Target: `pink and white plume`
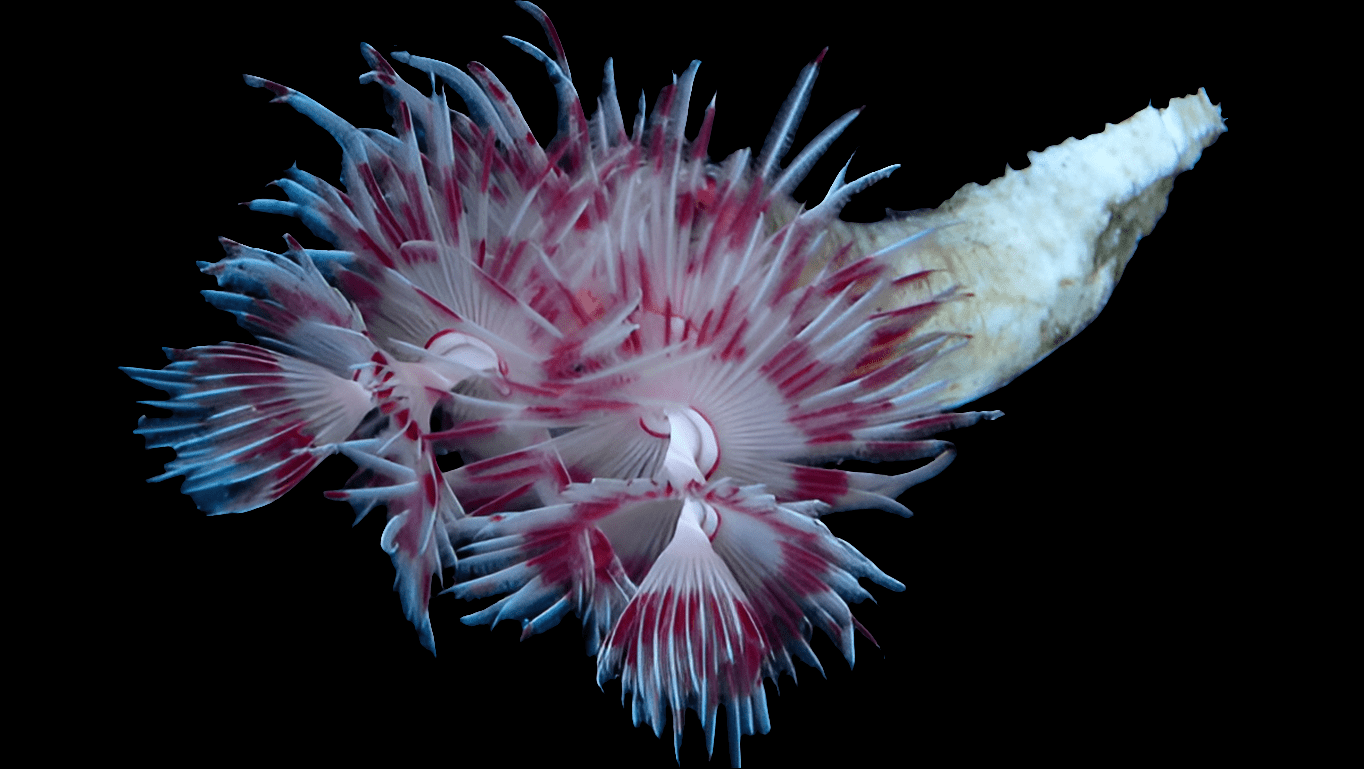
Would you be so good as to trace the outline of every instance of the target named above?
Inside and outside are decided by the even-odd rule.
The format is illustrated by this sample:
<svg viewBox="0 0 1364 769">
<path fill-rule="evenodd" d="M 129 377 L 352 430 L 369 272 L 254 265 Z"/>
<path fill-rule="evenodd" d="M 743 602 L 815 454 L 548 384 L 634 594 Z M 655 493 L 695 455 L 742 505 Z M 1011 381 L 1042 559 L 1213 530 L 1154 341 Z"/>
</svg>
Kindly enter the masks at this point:
<svg viewBox="0 0 1364 769">
<path fill-rule="evenodd" d="M 245 78 L 327 130 L 343 148 L 342 191 L 296 167 L 275 183 L 287 199 L 253 200 L 252 210 L 294 216 L 336 250 L 308 250 L 289 236 L 282 255 L 223 240 L 226 258 L 200 267 L 219 281 L 208 302 L 233 314 L 260 342 L 166 351 L 173 362 L 162 370 L 125 369 L 132 377 L 169 393 L 167 418 L 143 418 L 138 433 L 178 454 L 158 479 L 184 476 L 183 490 L 207 513 L 244 512 L 277 500 L 327 457 L 342 453 L 358 466 L 349 484 L 328 496 L 351 503 L 360 517 L 381 506 L 388 518 L 380 543 L 393 560 L 403 607 L 425 647 L 435 650 L 427 609 L 433 582 L 453 573 L 455 596 L 501 599 L 464 620 L 468 625 L 518 620 L 524 637 L 549 629 L 571 612 L 579 618 L 601 682 L 620 676 L 636 721 L 661 732 L 670 716 L 677 744 L 688 707 L 697 712 L 712 746 L 718 707 L 726 707 L 732 761 L 738 765 L 740 735 L 768 731 L 763 679 L 794 673 L 793 657 L 819 668 L 808 639 L 820 628 L 852 664 L 858 623 L 848 605 L 870 597 L 860 580 L 904 589 L 820 521 L 831 510 L 876 509 L 909 515 L 896 497 L 945 468 L 954 452 L 934 434 L 995 417 L 999 412 L 943 413 L 960 400 L 933 371 L 969 338 L 928 324 L 940 309 L 970 297 L 927 271 L 903 268 L 934 231 L 923 229 L 874 249 L 857 248 L 835 224 L 848 198 L 895 171 L 893 166 L 850 181 L 840 171 L 822 202 L 806 210 L 792 203 L 791 192 L 858 111 L 843 116 L 783 165 L 820 67 L 818 58 L 801 72 L 759 154 L 741 151 L 716 164 L 707 155 L 714 99 L 695 137 L 684 136 L 697 61 L 626 125 L 608 60 L 601 97 L 583 105 L 553 25 L 536 6 L 519 3 L 543 25 L 550 51 L 507 38 L 543 64 L 559 97 L 558 135 L 542 147 L 499 78 L 475 62 L 466 71 L 406 52 L 391 55 L 432 83 L 430 95 L 408 83 L 371 47 L 361 49 L 372 70 L 361 78 L 384 88 L 394 132 L 357 128 L 301 93 L 258 77 Z M 898 475 L 829 467 L 842 459 L 921 464 Z M 443 473 L 436 458 L 453 452 L 461 466 Z M 446 90 L 462 98 L 467 115 L 448 107 Z"/>
</svg>

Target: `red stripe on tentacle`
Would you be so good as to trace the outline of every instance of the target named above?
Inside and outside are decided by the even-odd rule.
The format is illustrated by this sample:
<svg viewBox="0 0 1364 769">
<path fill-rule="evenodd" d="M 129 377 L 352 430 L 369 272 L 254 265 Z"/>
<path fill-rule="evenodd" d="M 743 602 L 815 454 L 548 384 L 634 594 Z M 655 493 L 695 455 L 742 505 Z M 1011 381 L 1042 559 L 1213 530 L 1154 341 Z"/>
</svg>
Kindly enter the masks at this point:
<svg viewBox="0 0 1364 769">
<path fill-rule="evenodd" d="M 794 487 L 794 498 L 801 500 L 833 500 L 842 497 L 848 490 L 848 479 L 844 471 L 812 467 L 792 466 L 791 476 Z"/>
<path fill-rule="evenodd" d="M 692 160 L 704 160 L 707 156 L 708 144 L 712 131 L 715 113 L 715 102 L 713 98 L 706 109 L 702 124 L 692 144 Z M 702 208 L 708 208 L 714 199 L 713 191 L 715 186 L 714 180 L 706 178 L 707 185 L 703 189 L 710 194 L 705 199 L 697 198 Z"/>
</svg>

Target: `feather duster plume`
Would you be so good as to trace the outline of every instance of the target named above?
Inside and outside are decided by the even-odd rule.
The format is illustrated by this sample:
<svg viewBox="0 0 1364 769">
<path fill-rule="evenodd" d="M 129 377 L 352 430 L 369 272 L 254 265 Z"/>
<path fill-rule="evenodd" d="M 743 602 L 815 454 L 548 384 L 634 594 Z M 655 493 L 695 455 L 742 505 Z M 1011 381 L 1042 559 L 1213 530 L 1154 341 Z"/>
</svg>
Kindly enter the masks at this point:
<svg viewBox="0 0 1364 769">
<path fill-rule="evenodd" d="M 562 98 L 558 135 L 542 149 L 497 78 L 477 66 L 467 74 L 420 56 L 393 55 L 464 99 L 469 116 L 447 110 L 442 86 L 429 95 L 406 84 L 376 51 L 365 54 L 393 109 L 394 134 L 355 129 L 297 91 L 250 78 L 333 134 L 345 150 L 344 193 L 295 168 L 278 184 L 289 199 L 254 201 L 253 210 L 294 215 L 337 250 L 312 251 L 291 240 L 282 255 L 225 242 L 227 258 L 203 268 L 221 283 L 208 300 L 235 315 L 262 343 L 173 351 L 171 367 L 129 372 L 171 393 L 171 418 L 142 426 L 150 443 L 177 448 L 167 475 L 185 475 L 185 491 L 209 512 L 237 512 L 275 500 L 330 454 L 343 453 L 360 471 L 337 493 L 362 515 L 381 505 L 389 518 L 381 543 L 394 561 L 404 607 L 426 645 L 435 647 L 425 610 L 433 578 L 453 566 L 458 596 L 506 595 L 468 621 L 520 620 L 527 635 L 549 628 L 571 611 L 581 618 L 602 679 L 620 676 L 638 721 L 662 730 L 670 709 L 679 740 L 682 710 L 695 709 L 711 739 L 718 705 L 726 706 L 734 762 L 739 734 L 766 730 L 762 677 L 793 671 L 792 655 L 818 666 L 807 642 L 814 625 L 830 635 L 851 663 L 856 625 L 846 603 L 866 597 L 858 578 L 899 586 L 819 522 L 829 510 L 879 508 L 906 514 L 896 497 L 942 469 L 953 453 L 932 434 L 995 415 L 943 413 L 969 398 L 940 368 L 969 354 L 979 334 L 939 320 L 981 296 L 931 261 L 963 221 L 914 222 L 895 237 L 839 223 L 839 207 L 889 170 L 846 183 L 841 173 L 823 203 L 800 211 L 788 192 L 854 114 L 783 164 L 791 134 L 819 64 L 806 68 L 763 150 L 711 166 L 705 155 L 713 104 L 695 137 L 684 136 L 694 66 L 627 128 L 609 86 L 595 109 L 583 109 L 556 43 L 547 54 L 517 42 L 544 63 Z M 841 458 L 928 462 L 896 476 L 851 472 L 823 466 Z M 968 395 L 986 393 L 1041 357 L 1030 348 L 973 386 Z M 456 452 L 464 465 L 442 473 L 437 459 Z"/>
</svg>

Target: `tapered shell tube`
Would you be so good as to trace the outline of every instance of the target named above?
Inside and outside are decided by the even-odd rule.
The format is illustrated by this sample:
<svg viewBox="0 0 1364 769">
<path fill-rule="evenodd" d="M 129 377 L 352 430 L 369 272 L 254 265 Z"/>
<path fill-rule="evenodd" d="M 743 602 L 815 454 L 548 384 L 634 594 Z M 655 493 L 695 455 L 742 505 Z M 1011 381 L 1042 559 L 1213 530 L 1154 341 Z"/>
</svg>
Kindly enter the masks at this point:
<svg viewBox="0 0 1364 769">
<path fill-rule="evenodd" d="M 1022 171 L 1009 170 L 987 185 L 967 184 L 937 209 L 869 224 L 835 223 L 849 232 L 864 253 L 873 253 L 919 232 L 929 233 L 900 259 L 903 274 L 933 271 L 916 285 L 927 297 L 954 287 L 968 297 L 940 306 L 922 330 L 970 335 L 969 342 L 953 354 L 935 358 L 926 379 L 950 383 L 941 393 L 941 409 L 953 408 L 1002 387 L 1083 329 L 1102 310 L 1134 252 L 1139 239 L 1150 233 L 1165 210 L 1175 176 L 1191 167 L 1226 128 L 1218 108 L 1201 88 L 1197 94 L 1171 100 L 1167 109 L 1146 108 L 1125 121 L 1084 139 L 1071 138 L 1042 152 L 1029 152 L 1030 166 Z"/>
</svg>

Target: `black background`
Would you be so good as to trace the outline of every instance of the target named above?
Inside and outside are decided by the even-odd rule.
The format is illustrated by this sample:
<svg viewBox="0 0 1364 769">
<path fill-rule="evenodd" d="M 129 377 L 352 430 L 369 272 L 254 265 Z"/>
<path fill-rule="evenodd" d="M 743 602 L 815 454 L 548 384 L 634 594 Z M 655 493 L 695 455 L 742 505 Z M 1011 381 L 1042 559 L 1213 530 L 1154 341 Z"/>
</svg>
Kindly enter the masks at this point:
<svg viewBox="0 0 1364 769">
<path fill-rule="evenodd" d="M 959 446 L 954 466 L 902 498 L 916 517 L 844 511 L 825 522 L 908 588 L 903 594 L 870 587 L 878 602 L 854 608 L 880 647 L 859 640 L 854 671 L 821 634 L 814 643 L 829 678 L 802 666 L 800 685 L 768 686 L 772 733 L 742 741 L 748 766 L 795 760 L 902 764 L 918 759 L 1154 757 L 1208 728 L 1242 684 L 1232 628 L 1249 597 L 1237 582 L 1239 513 L 1225 471 L 1232 413 L 1218 404 L 1245 366 L 1223 340 L 1255 322 L 1228 309 L 1230 245 L 1236 210 L 1241 73 L 1223 49 L 1203 38 L 1078 18 L 1064 35 L 1049 18 L 991 18 L 969 8 L 942 14 L 848 3 L 817 17 L 774 16 L 733 4 L 687 5 L 666 14 L 599 2 L 590 9 L 549 5 L 582 96 L 596 96 L 603 59 L 613 55 L 627 125 L 641 87 L 649 99 L 693 58 L 700 59 L 689 136 L 711 94 L 719 91 L 711 157 L 760 144 L 802 65 L 830 46 L 797 147 L 849 108 L 868 106 L 795 195 L 815 202 L 854 148 L 853 176 L 899 161 L 903 168 L 849 206 L 844 218 L 874 221 L 882 210 L 935 207 L 966 182 L 986 183 L 1039 150 L 1206 87 L 1232 128 L 1175 185 L 1167 215 L 1141 244 L 1104 312 L 1081 334 L 1016 381 L 972 406 L 1005 411 L 1005 418 L 946 436 Z M 488 6 L 372 7 L 361 17 L 227 14 L 155 28 L 132 21 L 100 94 L 101 117 L 121 144 L 101 171 L 123 216 L 109 238 L 106 322 L 118 340 L 94 373 L 110 424 L 101 437 L 110 509 L 89 528 L 107 546 L 99 591 L 86 599 L 74 642 L 100 656 L 107 686 L 143 702 L 123 737 L 172 732 L 218 750 L 347 750 L 381 744 L 398 760 L 435 750 L 450 761 L 503 759 L 514 765 L 587 759 L 600 766 L 673 766 L 671 741 L 632 727 L 616 681 L 599 692 L 574 619 L 520 644 L 518 627 L 464 628 L 457 618 L 477 607 L 440 596 L 430 606 L 439 658 L 425 651 L 401 613 L 377 515 L 352 529 L 350 506 L 321 499 L 350 473 L 337 458 L 275 504 L 248 514 L 207 518 L 171 483 L 145 485 L 171 452 L 146 452 L 132 430 L 151 392 L 111 368 L 163 366 L 160 350 L 250 338 L 196 293 L 214 284 L 193 263 L 221 258 L 217 235 L 280 251 L 284 231 L 321 248 L 296 220 L 248 212 L 236 203 L 277 194 L 264 186 L 293 163 L 336 184 L 341 151 L 319 127 L 240 81 L 243 71 L 296 87 L 357 125 L 389 128 L 378 86 L 358 86 L 360 41 L 462 64 L 482 60 L 510 87 L 542 143 L 553 134 L 554 94 L 538 64 L 498 38 L 509 33 L 546 48 L 536 23 L 509 3 Z M 699 725 L 691 714 L 681 762 L 694 766 L 706 761 Z M 722 714 L 714 761 L 727 765 Z M 400 73 L 424 89 L 422 76 L 399 66 Z"/>
</svg>

